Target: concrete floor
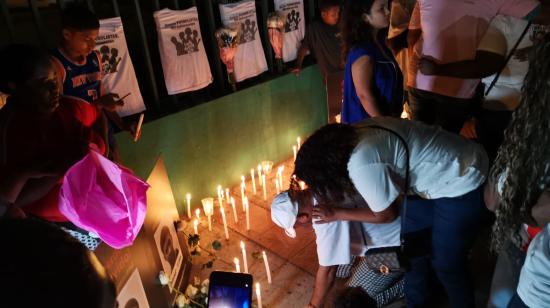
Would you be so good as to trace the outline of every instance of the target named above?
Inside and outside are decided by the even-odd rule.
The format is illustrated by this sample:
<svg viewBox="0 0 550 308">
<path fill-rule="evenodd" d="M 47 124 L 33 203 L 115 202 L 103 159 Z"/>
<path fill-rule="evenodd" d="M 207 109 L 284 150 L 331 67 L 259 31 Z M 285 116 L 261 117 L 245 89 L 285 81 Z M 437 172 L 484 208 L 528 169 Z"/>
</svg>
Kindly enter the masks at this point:
<svg viewBox="0 0 550 308">
<path fill-rule="evenodd" d="M 313 287 L 314 277 L 318 264 L 316 253 L 315 236 L 312 228 L 297 228 L 297 237 L 293 239 L 286 236 L 284 231 L 271 222 L 269 206 L 272 199 L 276 193 L 273 181 L 277 168 L 275 165 L 267 180 L 267 201 L 263 200 L 261 189 L 257 182 L 257 193 L 253 195 L 251 181 L 246 182 L 250 207 L 250 221 L 251 229 L 247 232 L 245 222 L 246 217 L 241 206 L 240 187 L 236 187 L 230 191 L 236 202 L 238 223 L 235 223 L 230 205 L 224 205 L 229 229 L 229 240 L 225 239 L 222 221 L 217 201 L 212 219 L 213 231 L 208 231 L 207 221 L 203 214 L 199 228 L 202 251 L 200 256 L 194 256 L 191 277 L 207 278 L 212 270 L 234 271 L 235 267 L 233 261 L 234 257 L 239 257 L 243 269 L 240 241 L 244 242 L 246 246 L 249 271 L 254 276 L 254 282 L 261 282 L 263 307 L 303 307 L 308 303 Z M 479 237 L 471 254 L 471 263 L 476 292 L 476 303 L 478 307 L 486 307 L 495 258 L 488 252 L 489 222 Z M 269 260 L 273 284 L 268 285 L 264 264 L 260 254 L 265 250 Z M 292 160 L 284 162 L 285 168 L 283 177 L 286 188 L 293 168 Z M 223 243 L 220 251 L 213 250 L 211 244 L 215 239 Z M 405 307 L 405 302 L 402 300 L 387 306 L 392 308 Z M 193 234 L 192 223 L 187 223 L 184 228 L 186 233 Z M 201 266 L 211 260 L 215 260 L 211 270 Z M 443 297 L 435 307 L 448 307 Z M 336 285 L 342 285 L 344 281 L 338 281 Z"/>
</svg>

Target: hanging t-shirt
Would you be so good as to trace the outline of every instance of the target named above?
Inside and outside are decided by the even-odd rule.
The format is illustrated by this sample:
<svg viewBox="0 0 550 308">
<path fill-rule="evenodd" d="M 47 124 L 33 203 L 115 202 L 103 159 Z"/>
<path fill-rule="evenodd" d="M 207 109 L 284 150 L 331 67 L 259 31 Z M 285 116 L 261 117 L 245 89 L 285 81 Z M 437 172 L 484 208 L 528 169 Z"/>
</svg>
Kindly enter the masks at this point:
<svg viewBox="0 0 550 308">
<path fill-rule="evenodd" d="M 275 10 L 279 12 L 282 12 L 286 19 L 284 31 L 283 54 L 283 61 L 288 62 L 296 59 L 297 55 L 297 51 L 300 45 L 301 40 L 304 38 L 305 32 L 305 25 L 304 6 L 302 0 L 274 0 Z"/>
<path fill-rule="evenodd" d="M 123 117 L 141 112 L 146 109 L 144 103 L 136 77 L 132 61 L 129 54 L 122 24 L 120 17 L 106 19 L 100 20 L 100 29 L 98 37 L 96 41 L 96 49 L 99 53 L 101 58 L 103 89 L 104 93 L 116 93 L 121 97 L 129 93 L 132 94 L 124 99 L 124 106 L 118 107 L 116 112 Z"/>
<path fill-rule="evenodd" d="M 171 95 L 201 89 L 209 85 L 213 80 L 207 56 L 204 48 L 196 6 L 188 9 L 176 11 L 175 10 L 165 9 L 155 12 L 154 17 L 157 26 L 159 47 L 167 92 Z"/>
<path fill-rule="evenodd" d="M 257 76 L 268 69 L 262 44 L 258 31 L 258 25 L 256 15 L 255 1 L 246 0 L 237 3 L 225 4 L 220 4 L 219 9 L 223 26 L 229 28 L 236 27 L 240 27 L 240 40 L 234 60 L 236 81 L 238 82 L 251 77 Z"/>
</svg>

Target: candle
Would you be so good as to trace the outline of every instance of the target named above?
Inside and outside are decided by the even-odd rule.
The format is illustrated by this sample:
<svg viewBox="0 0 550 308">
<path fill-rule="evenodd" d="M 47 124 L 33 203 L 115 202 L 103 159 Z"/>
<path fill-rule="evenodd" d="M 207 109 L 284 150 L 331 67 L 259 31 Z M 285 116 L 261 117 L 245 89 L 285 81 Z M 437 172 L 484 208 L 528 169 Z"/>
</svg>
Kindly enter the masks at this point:
<svg viewBox="0 0 550 308">
<path fill-rule="evenodd" d="M 301 181 L 299 181 L 299 185 L 301 190 L 303 190 L 307 187 L 306 186 L 305 182 Z"/>
<path fill-rule="evenodd" d="M 245 180 L 245 176 L 243 175 L 241 175 L 241 184 L 245 189 L 246 187 Z"/>
<path fill-rule="evenodd" d="M 294 146 L 292 146 L 294 158 L 294 162 L 296 160 L 297 154 L 297 148 L 295 144 Z"/>
<path fill-rule="evenodd" d="M 229 202 L 230 198 L 230 193 L 229 188 L 225 188 L 226 203 L 227 202 Z"/>
<path fill-rule="evenodd" d="M 265 251 L 262 251 L 263 259 L 265 267 L 265 268 L 267 275 L 268 283 L 271 284 L 272 282 L 271 277 L 270 268 L 266 253 Z"/>
<path fill-rule="evenodd" d="M 188 218 L 191 219 L 191 204 L 190 206 L 191 199 L 191 195 L 192 194 L 188 193 L 186 195 L 187 204 L 187 208 Z"/>
<path fill-rule="evenodd" d="M 243 241 L 241 241 L 240 244 L 241 249 L 243 258 L 244 273 L 248 273 L 248 268 L 247 257 L 245 245 Z"/>
<path fill-rule="evenodd" d="M 263 197 L 264 201 L 267 200 L 267 196 L 266 183 L 266 175 L 264 174 L 262 174 L 262 182 L 263 188 L 262 186 L 263 190 Z"/>
<path fill-rule="evenodd" d="M 284 171 L 284 164 L 283 166 L 279 166 L 278 169 L 277 176 L 279 180 L 279 186 L 282 191 L 283 189 L 283 177 L 282 175 Z"/>
<path fill-rule="evenodd" d="M 250 220 L 249 209 L 249 205 L 247 197 L 246 196 L 243 202 L 245 204 L 246 220 L 246 229 L 247 231 L 250 230 Z"/>
<path fill-rule="evenodd" d="M 250 171 L 252 181 L 253 193 L 256 194 L 256 190 L 255 175 L 254 169 L 253 167 Z"/>
<path fill-rule="evenodd" d="M 235 272 L 240 273 L 240 268 L 239 259 L 235 257 L 234 260 L 235 268 Z"/>
<path fill-rule="evenodd" d="M 301 146 L 301 139 L 298 135 L 297 140 L 297 150 L 299 150 Z"/>
<path fill-rule="evenodd" d="M 258 308 L 262 308 L 262 301 L 261 296 L 260 283 L 257 282 L 256 285 L 256 295 L 258 304 Z"/>
<path fill-rule="evenodd" d="M 236 210 L 235 201 L 233 197 L 231 197 L 230 200 L 231 200 L 231 204 L 233 212 L 234 220 L 235 223 L 238 223 L 238 218 Z"/>
<path fill-rule="evenodd" d="M 222 201 L 224 197 L 224 193 L 221 185 L 218 185 L 217 188 L 218 199 L 220 206 L 222 203 Z"/>
<path fill-rule="evenodd" d="M 261 179 L 262 172 L 262 168 L 261 164 L 258 164 L 257 169 L 258 177 L 259 183 L 260 181 L 260 186 L 262 186 Z"/>
<path fill-rule="evenodd" d="M 245 205 L 244 201 L 246 196 L 245 195 L 245 190 L 244 183 L 241 183 L 241 200 L 242 204 L 243 212 L 245 211 Z"/>
<path fill-rule="evenodd" d="M 194 229 L 194 234 L 197 235 L 198 235 L 198 225 L 199 223 L 197 219 L 194 219 L 193 223 Z"/>
<path fill-rule="evenodd" d="M 280 192 L 280 186 L 279 181 L 276 177 L 274 180 L 274 181 L 276 189 L 276 193 L 279 194 Z"/>
<path fill-rule="evenodd" d="M 205 213 L 206 216 L 207 214 L 208 221 L 209 231 L 212 231 L 211 222 L 211 218 L 213 209 L 213 205 L 214 199 L 209 197 L 210 198 L 205 198 L 201 200 L 201 201 L 203 205 L 203 209 Z"/>
<path fill-rule="evenodd" d="M 200 219 L 200 210 L 198 207 L 195 212 L 196 217 L 199 221 Z"/>
<path fill-rule="evenodd" d="M 224 228 L 225 237 L 228 241 L 229 237 L 227 223 L 224 209 L 223 205 L 220 205 L 220 210 L 224 227 Z"/>
<path fill-rule="evenodd" d="M 273 162 L 271 161 L 262 161 L 261 163 L 263 172 L 266 176 L 270 174 L 271 171 L 273 166 Z"/>
</svg>

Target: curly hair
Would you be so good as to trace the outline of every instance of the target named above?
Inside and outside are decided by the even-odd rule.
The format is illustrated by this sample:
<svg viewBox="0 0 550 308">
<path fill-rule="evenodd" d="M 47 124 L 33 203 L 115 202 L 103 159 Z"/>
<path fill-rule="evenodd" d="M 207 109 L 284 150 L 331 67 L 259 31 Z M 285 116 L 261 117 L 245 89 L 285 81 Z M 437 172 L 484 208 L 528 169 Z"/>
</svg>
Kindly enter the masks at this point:
<svg viewBox="0 0 550 308">
<path fill-rule="evenodd" d="M 521 104 L 514 113 L 512 120 L 505 132 L 505 140 L 500 148 L 489 177 L 493 183 L 498 183 L 501 176 L 505 174 L 500 206 L 496 212 L 496 221 L 493 227 L 492 248 L 496 251 L 502 250 L 504 242 L 516 233 L 522 222 L 532 221 L 531 210 L 542 192 L 550 186 L 550 73 L 550 33 L 533 49 L 530 55 L 529 69 L 524 81 L 522 92 Z"/>
<path fill-rule="evenodd" d="M 373 40 L 373 29 L 371 25 L 363 20 L 363 14 L 370 14 L 372 6 L 374 2 L 373 0 L 345 0 L 342 18 L 342 62 L 345 63 L 348 54 L 351 49 L 361 43 L 368 42 Z"/>
<path fill-rule="evenodd" d="M 342 124 L 330 124 L 323 127 L 318 130 L 303 143 L 296 157 L 294 174 L 301 180 L 305 182 L 316 198 L 321 203 L 329 204 L 342 201 L 346 195 L 354 195 L 356 191 L 354 186 L 349 176 L 347 165 L 353 151 L 358 142 L 358 135 L 354 128 L 350 125 Z"/>
</svg>

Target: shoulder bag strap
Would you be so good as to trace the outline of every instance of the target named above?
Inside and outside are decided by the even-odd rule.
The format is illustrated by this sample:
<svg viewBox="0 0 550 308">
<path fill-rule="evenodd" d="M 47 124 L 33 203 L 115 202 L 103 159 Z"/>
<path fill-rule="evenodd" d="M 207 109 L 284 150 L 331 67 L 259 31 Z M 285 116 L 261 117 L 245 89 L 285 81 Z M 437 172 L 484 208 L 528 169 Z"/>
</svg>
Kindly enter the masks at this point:
<svg viewBox="0 0 550 308">
<path fill-rule="evenodd" d="M 503 67 L 495 76 L 490 85 L 487 89 L 485 93 L 485 96 L 487 96 L 494 86 L 498 80 L 504 69 L 513 55 L 515 51 L 521 42 L 531 26 L 531 21 L 529 21 L 519 38 L 516 42 L 513 47 L 508 54 Z"/>
</svg>

